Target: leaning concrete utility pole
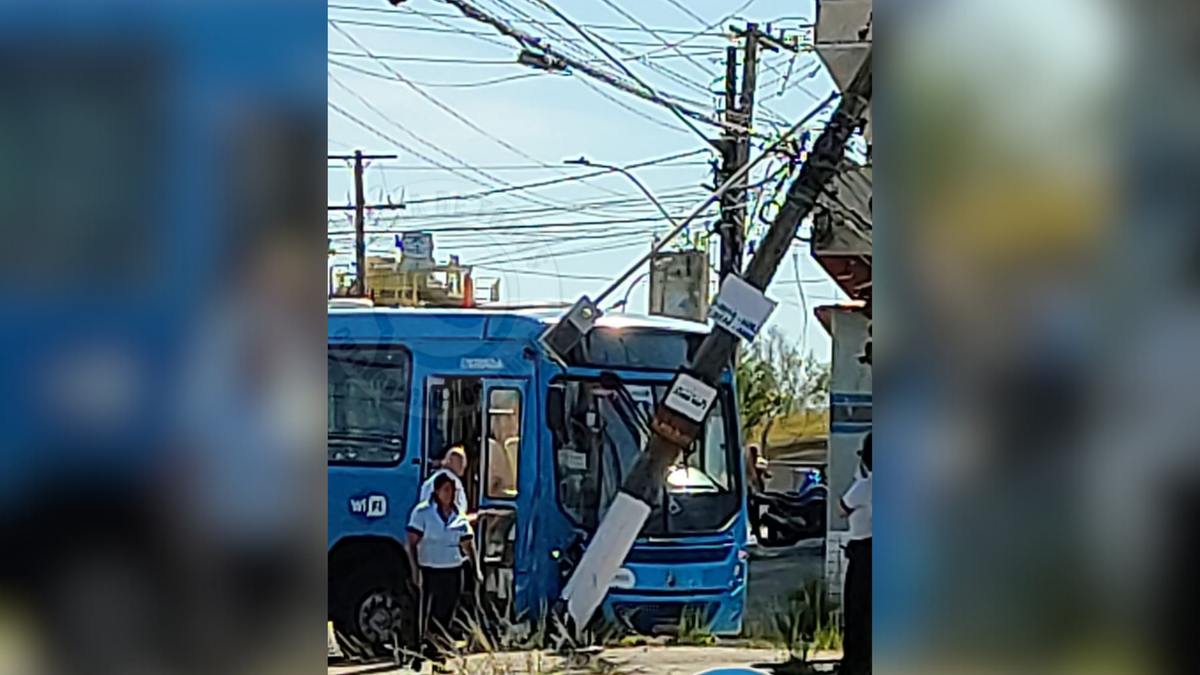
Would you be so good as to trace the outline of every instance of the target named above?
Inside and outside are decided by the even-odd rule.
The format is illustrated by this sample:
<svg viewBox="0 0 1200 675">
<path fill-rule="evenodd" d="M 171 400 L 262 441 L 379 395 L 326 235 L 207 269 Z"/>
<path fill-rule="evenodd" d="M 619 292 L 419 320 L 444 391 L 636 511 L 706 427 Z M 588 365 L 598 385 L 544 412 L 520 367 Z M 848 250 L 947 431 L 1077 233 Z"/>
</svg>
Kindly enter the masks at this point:
<svg viewBox="0 0 1200 675">
<path fill-rule="evenodd" d="M 612 582 L 662 492 L 669 469 L 694 440 L 717 397 L 718 385 L 741 339 L 752 339 L 775 305 L 763 294 L 790 246 L 798 228 L 837 173 L 852 133 L 863 124 L 872 92 L 872 60 L 869 52 L 788 192 L 786 200 L 741 277 L 734 273 L 724 279 L 710 315 L 716 326 L 700 345 L 689 366 L 679 372 L 655 412 L 646 448 L 624 482 L 561 595 L 570 619 L 578 630 L 587 625 L 602 602 Z M 577 315 L 569 313 L 562 325 L 582 326 L 594 320 L 595 308 L 580 307 Z M 549 344 L 563 343 L 548 333 L 542 341 Z"/>
</svg>

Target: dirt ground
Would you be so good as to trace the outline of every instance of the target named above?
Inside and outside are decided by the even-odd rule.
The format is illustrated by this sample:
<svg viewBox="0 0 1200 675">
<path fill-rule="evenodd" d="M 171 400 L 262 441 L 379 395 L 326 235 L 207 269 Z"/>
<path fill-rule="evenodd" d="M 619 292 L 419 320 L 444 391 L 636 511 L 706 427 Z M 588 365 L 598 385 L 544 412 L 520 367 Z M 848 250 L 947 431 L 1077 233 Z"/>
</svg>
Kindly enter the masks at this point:
<svg viewBox="0 0 1200 675">
<path fill-rule="evenodd" d="M 447 666 L 450 671 L 463 675 L 692 675 L 715 668 L 730 667 L 751 667 L 773 675 L 785 675 L 787 669 L 782 667 L 788 659 L 787 651 L 723 646 L 649 646 L 605 649 L 588 657 L 569 660 L 548 653 L 520 652 L 473 655 L 451 661 Z M 776 607 L 792 591 L 821 576 L 823 568 L 822 541 L 810 541 L 785 549 L 752 549 L 745 619 L 748 630 L 773 624 Z M 393 675 L 413 672 L 384 664 L 331 666 L 328 675 Z M 812 660 L 818 664 L 835 660 L 841 655 L 827 653 L 813 655 Z M 423 670 L 430 672 L 428 663 Z"/>
<path fill-rule="evenodd" d="M 474 655 L 450 661 L 446 666 L 449 671 L 463 675 L 691 675 L 716 668 L 738 667 L 755 669 L 771 675 L 783 675 L 789 672 L 787 652 L 781 650 L 728 647 L 653 646 L 604 649 L 589 657 L 569 660 L 551 654 L 524 652 Z M 329 667 L 329 675 L 392 675 L 413 672 L 384 664 Z M 811 658 L 818 668 L 828 669 L 839 655 L 830 653 L 818 653 Z M 426 663 L 423 671 L 430 672 L 430 666 Z"/>
</svg>

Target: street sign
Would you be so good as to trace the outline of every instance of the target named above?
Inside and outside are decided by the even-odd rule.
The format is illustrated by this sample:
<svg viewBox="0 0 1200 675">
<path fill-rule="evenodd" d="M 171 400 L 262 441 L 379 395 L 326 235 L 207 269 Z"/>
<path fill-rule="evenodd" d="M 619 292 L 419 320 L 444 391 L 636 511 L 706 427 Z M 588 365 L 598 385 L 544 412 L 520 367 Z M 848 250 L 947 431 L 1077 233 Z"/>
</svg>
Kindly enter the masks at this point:
<svg viewBox="0 0 1200 675">
<path fill-rule="evenodd" d="M 777 303 L 766 297 L 764 293 L 737 276 L 730 274 L 723 282 L 717 297 L 709 311 L 709 317 L 718 326 L 748 341 L 752 341 L 775 308 Z"/>
<path fill-rule="evenodd" d="M 716 399 L 717 389 L 685 373 L 680 373 L 673 382 L 664 402 L 667 408 L 697 423 L 702 423 Z"/>
<path fill-rule="evenodd" d="M 411 271 L 428 269 L 434 266 L 433 251 L 433 234 L 426 232 L 409 232 L 402 235 L 400 242 L 402 252 L 401 267 L 402 271 Z"/>
</svg>

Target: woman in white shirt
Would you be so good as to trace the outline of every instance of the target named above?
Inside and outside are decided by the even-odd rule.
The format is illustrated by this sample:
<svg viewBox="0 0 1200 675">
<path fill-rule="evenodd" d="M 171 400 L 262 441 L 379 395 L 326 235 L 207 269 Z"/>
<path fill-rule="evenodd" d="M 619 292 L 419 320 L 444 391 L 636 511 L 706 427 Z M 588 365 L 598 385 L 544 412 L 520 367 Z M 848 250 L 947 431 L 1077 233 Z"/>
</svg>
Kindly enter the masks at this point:
<svg viewBox="0 0 1200 675">
<path fill-rule="evenodd" d="M 858 675 L 871 672 L 872 661 L 871 648 L 871 620 L 872 599 L 871 595 L 872 489 L 872 435 L 868 433 L 859 452 L 861 460 L 854 482 L 841 499 L 841 510 L 849 521 L 849 542 L 846 548 L 848 565 L 843 595 L 844 615 L 843 658 L 839 675 Z"/>
<path fill-rule="evenodd" d="M 408 528 L 408 555 L 414 583 L 421 591 L 422 622 L 421 631 L 426 659 L 437 659 L 437 650 L 432 641 L 434 630 L 449 636 L 452 625 L 452 621 L 462 595 L 464 562 L 470 561 L 477 580 L 481 579 L 470 523 L 456 505 L 456 481 L 446 473 L 438 473 L 434 479 L 432 498 L 418 504 L 411 513 Z"/>
</svg>

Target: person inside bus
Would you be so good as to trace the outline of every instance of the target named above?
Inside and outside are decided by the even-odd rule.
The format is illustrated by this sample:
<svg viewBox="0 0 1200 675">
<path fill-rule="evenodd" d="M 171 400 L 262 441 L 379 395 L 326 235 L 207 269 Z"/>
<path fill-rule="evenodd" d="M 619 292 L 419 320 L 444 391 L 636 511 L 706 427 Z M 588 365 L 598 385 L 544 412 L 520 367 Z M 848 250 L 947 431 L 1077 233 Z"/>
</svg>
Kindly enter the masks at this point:
<svg viewBox="0 0 1200 675">
<path fill-rule="evenodd" d="M 462 446 L 454 446 L 447 450 L 440 463 L 440 468 L 436 471 L 422 484 L 418 502 L 426 502 L 431 500 L 435 487 L 435 482 L 438 476 L 447 475 L 453 480 L 455 487 L 455 506 L 459 512 L 470 519 L 469 508 L 467 502 L 467 495 L 461 480 L 466 476 L 468 462 L 465 450 Z"/>
<path fill-rule="evenodd" d="M 765 480 L 767 476 L 767 464 L 758 444 L 752 443 L 746 446 L 745 457 L 745 466 L 749 503 L 748 515 L 752 532 L 756 539 L 761 536 L 761 506 L 757 499 L 765 490 Z"/>
<path fill-rule="evenodd" d="M 455 479 L 448 473 L 440 473 L 434 476 L 432 498 L 416 504 L 409 518 L 407 549 L 413 584 L 420 590 L 421 624 L 420 628 L 424 657 L 432 661 L 438 661 L 438 651 L 433 639 L 438 636 L 451 636 L 454 616 L 459 606 L 464 586 L 464 570 L 469 567 L 477 584 L 481 579 L 481 572 L 475 551 L 472 528 L 465 516 L 455 505 L 457 488 Z"/>
<path fill-rule="evenodd" d="M 859 453 L 861 459 L 853 483 L 841 499 L 840 505 L 842 513 L 849 521 L 849 542 L 846 548 L 848 563 L 844 589 L 844 619 L 843 660 L 839 674 L 844 675 L 856 675 L 872 672 L 872 588 L 871 553 L 872 531 L 872 436 L 869 432 L 865 437 Z"/>
<path fill-rule="evenodd" d="M 510 413 L 499 414 L 494 412 L 490 417 L 491 432 L 487 440 L 488 450 L 487 481 L 487 495 L 492 498 L 510 498 L 515 496 L 517 492 L 517 450 L 519 439 L 516 426 L 517 418 L 516 414 Z"/>
</svg>

